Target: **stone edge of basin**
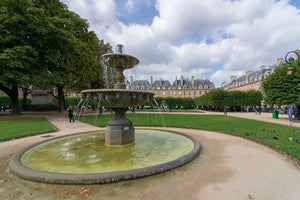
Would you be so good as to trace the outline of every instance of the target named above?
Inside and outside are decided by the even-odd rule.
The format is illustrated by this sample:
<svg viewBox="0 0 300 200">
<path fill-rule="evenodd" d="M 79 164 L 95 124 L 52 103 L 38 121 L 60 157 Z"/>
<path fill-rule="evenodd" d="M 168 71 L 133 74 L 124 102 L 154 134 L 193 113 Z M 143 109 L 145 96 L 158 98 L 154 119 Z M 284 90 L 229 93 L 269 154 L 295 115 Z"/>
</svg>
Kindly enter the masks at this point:
<svg viewBox="0 0 300 200">
<path fill-rule="evenodd" d="M 30 149 L 43 143 L 48 142 L 52 140 L 58 139 L 72 135 L 87 133 L 98 132 L 96 131 L 86 132 L 67 135 L 50 139 L 50 140 L 39 142 L 24 149 L 13 156 L 9 164 L 10 171 L 14 174 L 23 179 L 37 182 L 41 182 L 55 184 L 91 184 L 108 183 L 121 181 L 144 177 L 164 172 L 181 166 L 189 162 L 199 155 L 201 147 L 199 141 L 193 137 L 184 133 L 174 131 L 164 130 L 165 131 L 173 133 L 182 135 L 190 139 L 194 144 L 194 148 L 188 153 L 174 160 L 166 162 L 161 164 L 138 169 L 122 171 L 101 173 L 76 174 L 66 173 L 62 173 L 44 172 L 35 170 L 28 168 L 22 164 L 21 159 L 24 153 Z M 149 130 L 158 130 L 160 129 L 142 128 Z"/>
</svg>

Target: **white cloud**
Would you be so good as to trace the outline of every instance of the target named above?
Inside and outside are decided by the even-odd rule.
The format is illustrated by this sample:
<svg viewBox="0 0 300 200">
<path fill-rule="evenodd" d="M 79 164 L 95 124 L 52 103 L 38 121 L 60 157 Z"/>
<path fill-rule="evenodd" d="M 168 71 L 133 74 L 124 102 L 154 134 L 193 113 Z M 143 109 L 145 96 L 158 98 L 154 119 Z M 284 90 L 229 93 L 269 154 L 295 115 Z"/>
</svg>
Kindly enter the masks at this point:
<svg viewBox="0 0 300 200">
<path fill-rule="evenodd" d="M 149 80 L 151 75 L 157 79 L 169 79 L 172 83 L 176 75 L 189 78 L 193 75 L 197 78 L 208 78 L 218 86 L 225 80 L 229 80 L 231 75 L 241 75 L 248 70 L 258 70 L 260 65 L 267 65 L 274 64 L 279 57 L 284 57 L 288 51 L 300 48 L 300 10 L 289 4 L 289 0 L 241 0 L 237 1 L 221 0 L 156 0 L 156 8 L 159 14 L 153 18 L 153 23 L 149 25 L 133 24 L 126 25 L 118 20 L 114 0 L 78 0 L 74 1 L 64 0 L 69 8 L 89 20 L 90 28 L 96 32 L 99 38 L 104 40 L 114 46 L 119 43 L 125 44 L 125 53 L 134 55 L 141 61 L 135 72 L 135 79 L 145 78 Z M 138 2 L 134 0 L 127 0 L 127 9 L 133 12 Z M 146 5 L 150 6 L 149 0 L 143 0 Z"/>
<path fill-rule="evenodd" d="M 134 2 L 133 0 L 127 0 L 126 4 L 125 5 L 125 6 L 129 13 L 133 13 L 135 11 Z"/>
</svg>

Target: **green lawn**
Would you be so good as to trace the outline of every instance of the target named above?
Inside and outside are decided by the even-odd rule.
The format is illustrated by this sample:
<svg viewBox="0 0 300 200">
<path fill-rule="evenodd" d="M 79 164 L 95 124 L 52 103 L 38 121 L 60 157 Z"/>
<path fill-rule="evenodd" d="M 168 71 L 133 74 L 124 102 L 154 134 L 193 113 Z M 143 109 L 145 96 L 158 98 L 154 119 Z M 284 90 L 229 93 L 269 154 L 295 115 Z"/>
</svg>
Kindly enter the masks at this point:
<svg viewBox="0 0 300 200">
<path fill-rule="evenodd" d="M 165 111 L 162 110 L 164 109 L 138 109 L 135 111 L 140 112 L 138 111 L 147 112 L 169 112 L 169 109 L 165 109 Z M 203 111 L 196 110 L 192 109 L 181 109 L 183 110 L 177 109 L 172 109 L 171 112 L 190 112 L 203 113 Z"/>
<path fill-rule="evenodd" d="M 52 127 L 49 124 L 45 119 L 41 118 L 16 118 L 14 119 L 0 119 L 0 141 L 8 140 L 14 138 L 18 138 L 33 135 L 52 132 L 57 131 Z"/>
<path fill-rule="evenodd" d="M 254 140 L 269 145 L 282 151 L 300 160 L 300 143 L 295 142 L 300 139 L 300 128 L 291 127 L 272 123 L 226 116 L 220 115 L 190 115 L 174 114 L 170 115 L 166 114 L 158 114 L 152 113 L 150 114 L 127 114 L 127 117 L 132 121 L 135 126 L 151 126 L 174 127 L 190 128 L 216 131 L 229 134 L 236 135 Z M 112 119 L 114 115 L 102 115 L 100 116 L 86 116 L 80 120 L 102 127 L 105 127 L 108 121 Z M 290 142 L 289 137 L 294 140 Z M 275 137 L 279 139 L 274 139 Z"/>
</svg>

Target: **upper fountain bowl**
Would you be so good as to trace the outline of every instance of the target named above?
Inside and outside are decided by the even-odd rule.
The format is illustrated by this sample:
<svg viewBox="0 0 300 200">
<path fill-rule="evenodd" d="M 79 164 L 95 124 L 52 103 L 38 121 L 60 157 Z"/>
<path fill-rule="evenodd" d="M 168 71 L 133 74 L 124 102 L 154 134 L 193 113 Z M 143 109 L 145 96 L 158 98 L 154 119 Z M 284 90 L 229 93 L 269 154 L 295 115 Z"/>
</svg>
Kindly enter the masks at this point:
<svg viewBox="0 0 300 200">
<path fill-rule="evenodd" d="M 105 65 L 115 68 L 129 69 L 133 68 L 135 65 L 139 64 L 139 60 L 133 56 L 121 53 L 108 53 L 110 54 L 105 54 L 101 56 L 101 58 L 103 61 Z"/>
</svg>

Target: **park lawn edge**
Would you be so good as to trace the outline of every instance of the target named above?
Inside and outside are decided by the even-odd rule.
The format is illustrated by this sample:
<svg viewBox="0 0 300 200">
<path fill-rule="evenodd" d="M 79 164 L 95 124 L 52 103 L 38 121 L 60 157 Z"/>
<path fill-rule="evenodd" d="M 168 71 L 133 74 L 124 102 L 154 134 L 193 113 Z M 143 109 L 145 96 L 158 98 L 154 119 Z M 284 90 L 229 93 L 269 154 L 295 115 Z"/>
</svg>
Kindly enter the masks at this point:
<svg viewBox="0 0 300 200">
<path fill-rule="evenodd" d="M 34 118 L 28 117 L 23 117 L 21 118 L 13 119 L 14 120 L 28 120 L 32 122 L 32 121 L 37 120 L 43 120 L 50 128 L 47 130 L 41 130 L 33 132 L 23 134 L 15 135 L 11 137 L 6 137 L 2 139 L 0 139 L 0 143 L 3 142 L 12 140 L 19 139 L 27 137 L 49 133 L 50 133 L 58 131 L 58 128 L 45 118 L 43 117 Z M 5 119 L 0 119 L 0 123 L 2 121 L 12 121 L 12 119 Z"/>
<path fill-rule="evenodd" d="M 280 153 L 286 157 L 294 162 L 295 164 L 300 166 L 300 154 L 299 156 L 295 156 L 288 153 L 283 149 L 279 147 L 282 145 L 278 147 L 269 143 L 265 140 L 264 141 L 256 138 L 247 137 L 246 135 L 238 134 L 233 133 L 228 131 L 229 132 L 224 131 L 195 127 L 189 127 L 174 125 L 176 126 L 170 126 L 154 125 L 136 124 L 135 126 L 153 127 L 176 128 L 181 128 L 198 130 L 202 130 L 221 133 L 234 136 L 246 139 L 265 146 L 275 151 Z M 261 121 L 253 119 L 248 119 L 237 117 L 229 116 L 225 116 L 227 117 L 244 120 L 249 121 L 251 121 L 265 124 L 277 126 L 287 127 L 289 126 L 285 125 L 274 123 Z M 101 127 L 105 127 L 107 125 L 99 125 L 93 120 L 88 121 L 86 118 L 80 121 Z M 162 114 L 152 113 L 148 113 L 151 115 L 160 115 Z M 216 116 L 221 116 L 219 115 L 206 115 L 211 117 Z M 98 118 L 98 116 L 90 116 L 88 117 L 94 118 Z M 291 128 L 300 129 L 297 127 L 293 127 Z M 136 115 L 131 113 L 128 115 Z M 141 115 L 139 112 L 137 115 Z M 112 117 L 113 115 L 108 115 Z M 176 115 L 180 115 L 182 114 L 178 114 Z M 202 116 L 206 116 L 204 115 L 202 115 Z"/>
</svg>

